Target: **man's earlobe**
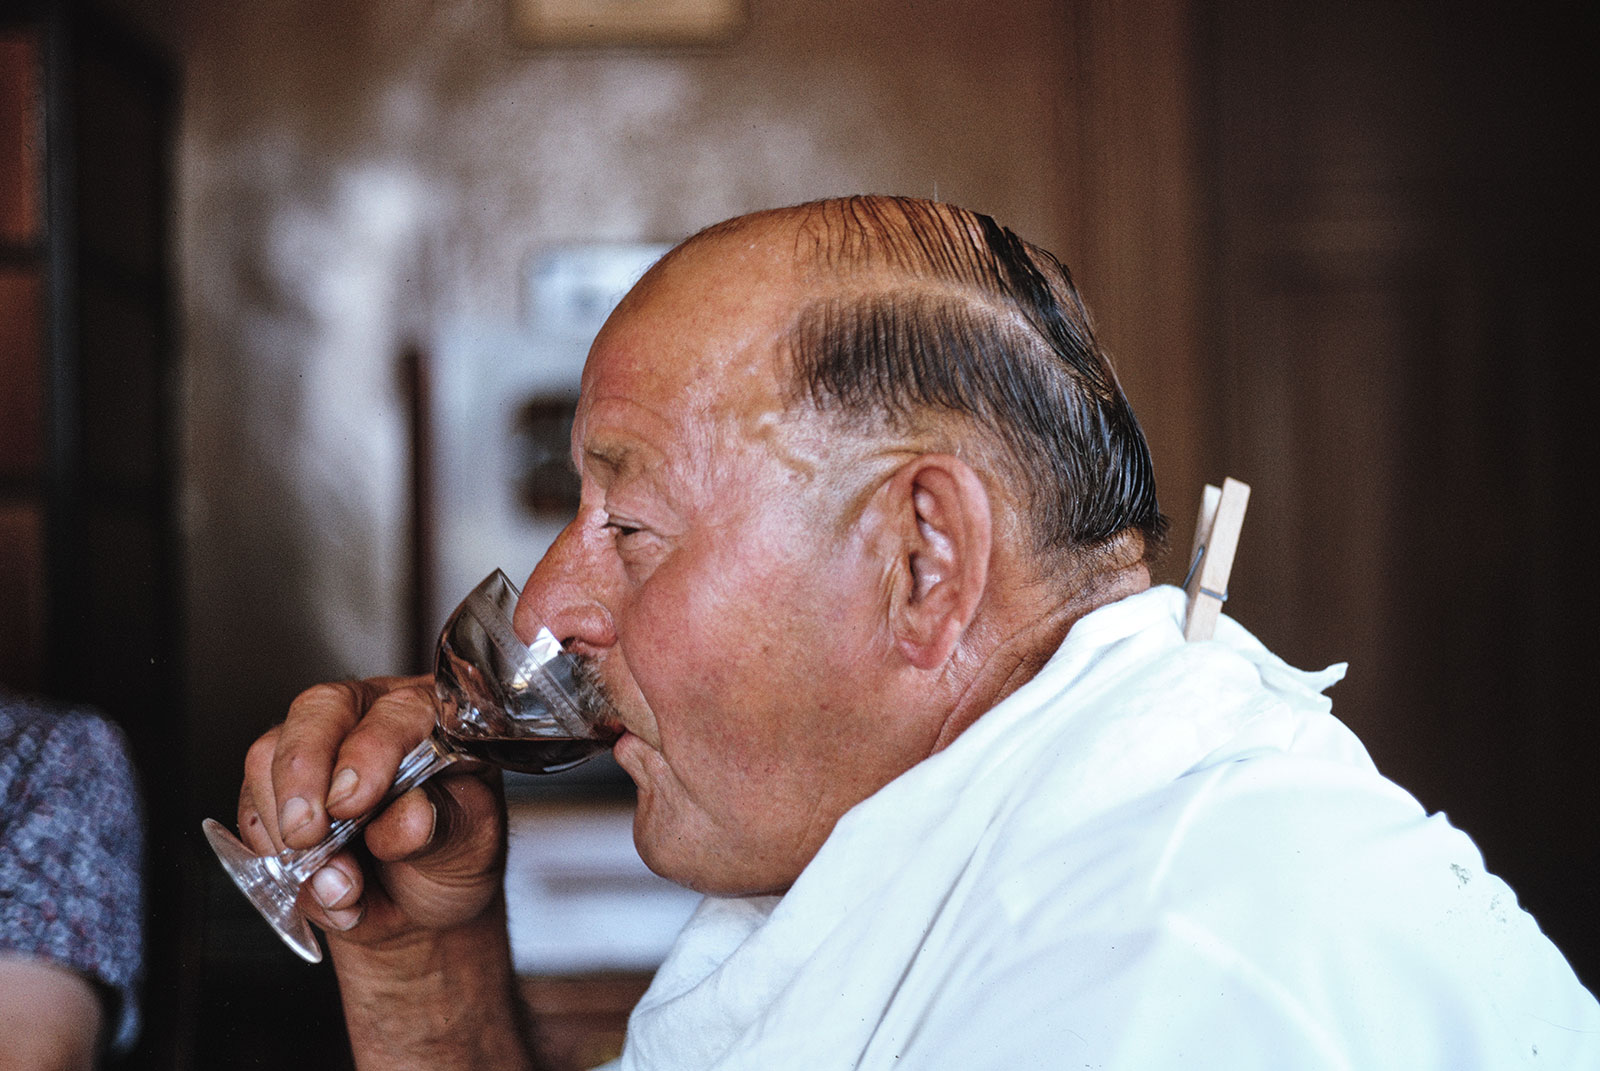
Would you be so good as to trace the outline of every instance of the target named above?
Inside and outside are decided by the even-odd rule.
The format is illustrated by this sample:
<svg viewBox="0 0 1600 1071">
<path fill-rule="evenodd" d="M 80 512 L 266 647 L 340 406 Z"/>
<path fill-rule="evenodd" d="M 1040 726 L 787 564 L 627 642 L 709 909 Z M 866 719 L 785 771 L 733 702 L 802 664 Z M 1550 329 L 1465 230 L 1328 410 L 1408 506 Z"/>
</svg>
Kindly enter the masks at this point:
<svg viewBox="0 0 1600 1071">
<path fill-rule="evenodd" d="M 974 471 L 964 462 L 951 455 L 922 455 L 900 468 L 890 480 L 891 503 L 901 520 L 903 565 L 906 580 L 892 609 L 895 643 L 905 658 L 920 669 L 934 669 L 949 659 L 977 611 L 987 583 L 993 524 L 988 493 Z"/>
</svg>

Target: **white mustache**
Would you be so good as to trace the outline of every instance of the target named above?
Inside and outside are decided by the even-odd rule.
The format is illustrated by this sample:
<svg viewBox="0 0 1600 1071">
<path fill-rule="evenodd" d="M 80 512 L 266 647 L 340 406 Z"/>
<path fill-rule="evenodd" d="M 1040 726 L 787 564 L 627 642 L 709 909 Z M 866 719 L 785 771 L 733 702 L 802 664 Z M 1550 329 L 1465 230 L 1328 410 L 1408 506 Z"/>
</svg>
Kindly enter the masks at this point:
<svg viewBox="0 0 1600 1071">
<path fill-rule="evenodd" d="M 577 692 L 575 697 L 581 715 L 592 724 L 623 727 L 622 718 L 605 682 L 601 679 L 594 659 L 580 656 L 575 658 L 576 665 L 574 675 Z"/>
</svg>

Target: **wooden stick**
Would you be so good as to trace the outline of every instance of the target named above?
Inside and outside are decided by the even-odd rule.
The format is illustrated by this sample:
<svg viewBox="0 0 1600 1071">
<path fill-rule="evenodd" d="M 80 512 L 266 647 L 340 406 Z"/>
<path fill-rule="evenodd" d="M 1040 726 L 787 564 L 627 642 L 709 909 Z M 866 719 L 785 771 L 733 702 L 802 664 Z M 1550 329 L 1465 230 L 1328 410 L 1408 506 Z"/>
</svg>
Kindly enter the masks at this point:
<svg viewBox="0 0 1600 1071">
<path fill-rule="evenodd" d="M 1198 560 L 1186 584 L 1187 604 L 1185 639 L 1191 641 L 1210 639 L 1227 596 L 1227 587 L 1250 494 L 1250 486 L 1230 477 L 1225 480 L 1221 490 L 1212 485 L 1205 486 L 1190 561 Z"/>
</svg>

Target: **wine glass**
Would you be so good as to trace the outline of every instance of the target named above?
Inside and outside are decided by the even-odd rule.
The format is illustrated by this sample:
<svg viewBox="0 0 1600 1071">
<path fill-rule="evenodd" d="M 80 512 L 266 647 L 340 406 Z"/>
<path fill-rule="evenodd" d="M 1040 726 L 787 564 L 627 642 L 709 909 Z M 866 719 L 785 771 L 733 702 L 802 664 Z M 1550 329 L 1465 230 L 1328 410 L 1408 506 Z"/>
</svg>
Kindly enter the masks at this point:
<svg viewBox="0 0 1600 1071">
<path fill-rule="evenodd" d="M 510 624 L 520 591 L 497 569 L 470 592 L 446 623 L 437 646 L 434 677 L 437 714 L 432 733 L 403 758 L 393 784 L 377 807 L 366 815 L 334 821 L 327 836 L 313 847 L 257 857 L 221 823 L 206 818 L 202 831 L 233 881 L 286 943 L 307 962 L 320 962 L 323 953 L 311 924 L 296 905 L 303 884 L 391 801 L 467 756 L 521 772 L 548 773 L 568 769 L 605 750 L 620 734 L 619 726 L 586 715 L 579 701 L 577 663 L 547 628 L 540 627 L 530 646 L 522 643 Z"/>
</svg>

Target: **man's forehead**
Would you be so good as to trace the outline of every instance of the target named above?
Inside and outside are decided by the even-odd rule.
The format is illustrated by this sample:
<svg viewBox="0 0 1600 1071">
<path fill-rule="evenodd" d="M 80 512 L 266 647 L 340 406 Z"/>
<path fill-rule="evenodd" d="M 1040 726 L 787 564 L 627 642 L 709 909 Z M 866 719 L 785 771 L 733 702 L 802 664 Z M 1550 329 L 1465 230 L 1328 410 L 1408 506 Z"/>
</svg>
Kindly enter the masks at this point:
<svg viewBox="0 0 1600 1071">
<path fill-rule="evenodd" d="M 784 342 L 810 290 L 798 280 L 791 261 L 774 254 L 772 240 L 756 241 L 744 236 L 705 242 L 676 254 L 650 272 L 624 300 L 597 338 L 582 376 L 585 401 L 590 407 L 608 399 L 638 401 L 659 406 L 682 396 L 692 404 L 711 405 L 719 399 L 773 396 L 785 371 Z"/>
<path fill-rule="evenodd" d="M 869 260 L 845 264 L 819 259 L 814 214 L 791 210 L 742 219 L 673 251 L 624 299 L 595 342 L 585 369 L 573 444 L 576 463 L 608 485 L 636 474 L 675 472 L 695 485 L 712 478 L 737 456 L 760 456 L 808 479 L 828 468 L 838 445 L 833 433 L 797 416 L 792 351 L 793 331 L 804 311 L 820 301 L 859 298 L 903 279 L 890 265 Z"/>
</svg>

